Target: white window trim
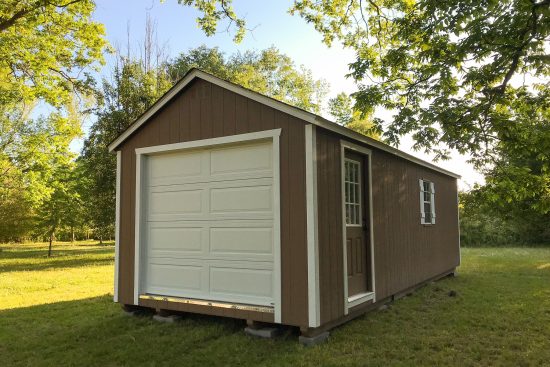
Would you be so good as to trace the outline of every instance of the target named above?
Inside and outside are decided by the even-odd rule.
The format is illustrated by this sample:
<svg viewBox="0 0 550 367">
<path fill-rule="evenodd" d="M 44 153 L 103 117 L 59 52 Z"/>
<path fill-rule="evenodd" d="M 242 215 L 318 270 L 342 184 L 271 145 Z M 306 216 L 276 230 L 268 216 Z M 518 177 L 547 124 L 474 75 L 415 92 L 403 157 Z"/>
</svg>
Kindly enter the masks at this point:
<svg viewBox="0 0 550 367">
<path fill-rule="evenodd" d="M 115 216 L 115 246 L 114 283 L 114 287 L 113 298 L 114 302 L 118 302 L 119 271 L 120 253 L 120 205 L 121 183 L 121 156 L 122 152 L 119 150 L 117 153 L 116 184 L 116 193 Z"/>
<path fill-rule="evenodd" d="M 142 216 L 142 185 L 143 165 L 148 155 L 163 152 L 173 152 L 202 147 L 213 147 L 217 145 L 221 145 L 267 139 L 272 139 L 273 147 L 273 192 L 274 212 L 273 225 L 274 255 L 273 266 L 274 322 L 280 324 L 282 319 L 281 294 L 281 246 L 280 241 L 281 237 L 280 230 L 280 149 L 279 145 L 281 129 L 275 129 L 257 132 L 200 140 L 141 148 L 135 149 L 136 159 L 135 236 L 134 288 L 134 304 L 138 306 L 141 290 L 141 281 L 144 270 L 141 269 L 141 250 L 142 234 L 141 230 Z"/>
<path fill-rule="evenodd" d="M 306 192 L 307 214 L 307 242 L 308 274 L 308 323 L 309 327 L 317 327 L 321 325 L 320 318 L 319 262 L 318 225 L 318 209 L 317 202 L 318 198 L 317 189 L 317 160 L 316 137 L 316 126 L 308 123 L 305 127 L 306 170 Z"/>
<path fill-rule="evenodd" d="M 341 150 L 341 175 L 340 180 L 343 183 L 345 175 L 344 167 L 345 157 L 345 150 L 351 150 L 367 156 L 368 162 L 368 180 L 369 214 L 369 234 L 370 244 L 369 249 L 371 262 L 370 267 L 372 283 L 372 292 L 368 292 L 363 294 L 355 295 L 349 298 L 348 294 L 347 263 L 346 229 L 345 206 L 345 190 L 343 184 L 341 192 L 342 211 L 342 232 L 343 240 L 342 244 L 343 252 L 343 269 L 344 291 L 344 312 L 345 316 L 349 313 L 349 309 L 368 301 L 376 302 L 375 260 L 374 246 L 373 213 L 372 186 L 372 151 L 369 149 L 344 140 L 340 140 Z"/>
<path fill-rule="evenodd" d="M 434 182 L 428 180 L 420 179 L 419 178 L 420 197 L 420 202 L 421 224 L 430 225 L 435 224 L 436 217 L 435 206 L 435 189 Z M 431 221 L 426 223 L 426 214 L 424 208 L 424 204 L 429 202 L 424 200 L 424 193 L 426 192 L 424 189 L 424 184 L 425 182 L 430 184 L 430 201 Z"/>
</svg>

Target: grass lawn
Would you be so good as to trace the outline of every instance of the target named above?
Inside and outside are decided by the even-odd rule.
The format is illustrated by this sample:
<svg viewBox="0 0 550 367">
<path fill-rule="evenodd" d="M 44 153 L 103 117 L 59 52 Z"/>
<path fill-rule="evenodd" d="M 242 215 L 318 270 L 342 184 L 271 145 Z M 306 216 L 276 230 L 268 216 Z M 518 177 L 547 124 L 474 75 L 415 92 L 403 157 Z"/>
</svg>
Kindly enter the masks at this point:
<svg viewBox="0 0 550 367">
<path fill-rule="evenodd" d="M 332 331 L 329 343 L 307 349 L 298 344 L 296 333 L 291 330 L 276 340 L 259 340 L 243 335 L 243 321 L 209 317 L 190 316 L 174 324 L 163 324 L 153 321 L 150 316 L 130 317 L 122 314 L 120 306 L 112 303 L 113 246 L 56 244 L 53 258 L 46 258 L 46 244 L 0 245 L 0 366 L 80 365 L 239 365 L 337 366 L 344 365 L 403 366 L 537 366 L 550 365 L 550 248 L 463 249 L 459 275 L 427 286 L 383 311 L 375 311 Z M 452 289 L 458 293 L 456 297 L 447 296 Z"/>
</svg>

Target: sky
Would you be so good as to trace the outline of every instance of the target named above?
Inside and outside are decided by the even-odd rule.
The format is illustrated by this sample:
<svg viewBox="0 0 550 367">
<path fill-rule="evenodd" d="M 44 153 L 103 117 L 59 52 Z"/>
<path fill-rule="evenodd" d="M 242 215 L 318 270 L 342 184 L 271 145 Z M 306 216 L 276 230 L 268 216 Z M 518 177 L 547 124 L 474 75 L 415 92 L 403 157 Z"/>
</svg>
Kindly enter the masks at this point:
<svg viewBox="0 0 550 367">
<path fill-rule="evenodd" d="M 155 23 L 158 43 L 165 46 L 168 57 L 175 57 L 180 53 L 199 46 L 218 47 L 229 55 L 237 51 L 260 50 L 273 46 L 291 57 L 297 65 L 302 65 L 311 70 L 314 78 L 326 80 L 331 87 L 327 100 L 340 92 L 353 93 L 357 89 L 352 79 L 345 76 L 349 73 L 349 63 L 354 62 L 354 53 L 335 43 L 330 49 L 323 43 L 320 34 L 316 32 L 311 24 L 307 24 L 301 17 L 289 15 L 288 11 L 293 1 L 280 0 L 276 1 L 234 0 L 233 5 L 237 15 L 246 19 L 247 27 L 251 30 L 240 44 L 233 43 L 233 35 L 226 32 L 225 24 L 220 24 L 217 35 L 208 38 L 197 26 L 196 19 L 199 14 L 193 9 L 179 5 L 176 0 L 116 0 L 96 0 L 96 10 L 92 18 L 105 25 L 107 38 L 111 45 L 125 49 L 127 42 L 127 28 L 130 28 L 130 46 L 137 52 L 140 43 L 143 39 L 147 12 Z M 469 189 L 475 183 L 483 183 L 483 177 L 466 162 L 468 158 L 454 152 L 451 160 L 434 162 L 439 166 L 462 175 L 459 185 L 460 189 Z M 421 152 L 411 150 L 412 140 L 406 136 L 398 148 L 422 159 L 432 162 L 432 157 Z M 108 76 L 112 65 L 108 61 L 101 74 Z M 73 149 L 79 150 L 83 141 L 78 141 L 73 144 Z M 383 112 L 379 112 L 380 117 L 390 119 Z"/>
</svg>

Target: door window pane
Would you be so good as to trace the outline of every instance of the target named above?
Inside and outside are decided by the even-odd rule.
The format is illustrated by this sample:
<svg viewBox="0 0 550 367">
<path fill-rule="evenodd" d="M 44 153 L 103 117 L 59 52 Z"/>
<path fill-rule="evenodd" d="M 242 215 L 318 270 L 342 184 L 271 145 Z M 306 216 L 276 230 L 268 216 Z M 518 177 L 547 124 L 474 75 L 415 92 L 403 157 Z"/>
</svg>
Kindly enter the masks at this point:
<svg viewBox="0 0 550 367">
<path fill-rule="evenodd" d="M 361 195 L 360 191 L 361 187 L 360 176 L 361 178 L 360 167 L 360 163 L 356 161 L 346 159 L 344 163 L 345 172 L 344 173 L 345 204 L 346 224 L 351 225 L 360 225 L 361 219 Z"/>
</svg>

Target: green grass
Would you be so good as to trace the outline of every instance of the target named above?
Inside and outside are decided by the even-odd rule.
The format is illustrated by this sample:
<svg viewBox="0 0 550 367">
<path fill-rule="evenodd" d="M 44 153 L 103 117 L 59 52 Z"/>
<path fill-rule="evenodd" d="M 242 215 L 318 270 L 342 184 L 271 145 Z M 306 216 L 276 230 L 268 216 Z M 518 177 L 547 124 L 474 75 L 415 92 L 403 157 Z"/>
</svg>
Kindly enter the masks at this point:
<svg viewBox="0 0 550 367">
<path fill-rule="evenodd" d="M 174 324 L 161 324 L 153 321 L 149 315 L 130 317 L 123 314 L 118 305 L 112 303 L 113 247 L 88 244 L 56 245 L 54 258 L 46 259 L 46 244 L 27 245 L 0 245 L 0 363 L 5 366 L 88 365 L 237 365 L 338 366 L 342 365 L 403 366 L 541 366 L 550 364 L 550 249 L 508 248 L 469 248 L 462 251 L 462 264 L 457 278 L 448 278 L 422 288 L 411 296 L 398 301 L 385 311 L 375 311 L 332 331 L 329 343 L 306 349 L 298 344 L 296 331 L 290 330 L 276 340 L 259 340 L 243 335 L 243 321 L 191 315 Z M 448 295 L 451 290 L 458 292 L 456 298 Z"/>
</svg>

